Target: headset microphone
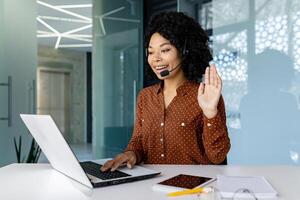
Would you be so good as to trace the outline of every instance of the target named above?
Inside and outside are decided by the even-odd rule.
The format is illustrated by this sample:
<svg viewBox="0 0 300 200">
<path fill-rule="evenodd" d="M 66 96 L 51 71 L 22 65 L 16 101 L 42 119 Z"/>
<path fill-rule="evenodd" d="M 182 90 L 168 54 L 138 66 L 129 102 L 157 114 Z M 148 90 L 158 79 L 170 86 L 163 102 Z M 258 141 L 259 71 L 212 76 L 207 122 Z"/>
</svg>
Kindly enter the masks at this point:
<svg viewBox="0 0 300 200">
<path fill-rule="evenodd" d="M 173 71 L 181 65 L 181 63 L 179 63 L 176 67 L 170 70 L 167 69 L 162 71 L 161 73 L 160 71 L 160 76 L 163 77 L 165 77 L 169 75 L 171 71 L 172 72 Z"/>
<path fill-rule="evenodd" d="M 165 77 L 169 75 L 170 74 L 169 70 L 165 70 L 161 72 L 160 71 L 160 76 L 163 77 Z"/>
</svg>

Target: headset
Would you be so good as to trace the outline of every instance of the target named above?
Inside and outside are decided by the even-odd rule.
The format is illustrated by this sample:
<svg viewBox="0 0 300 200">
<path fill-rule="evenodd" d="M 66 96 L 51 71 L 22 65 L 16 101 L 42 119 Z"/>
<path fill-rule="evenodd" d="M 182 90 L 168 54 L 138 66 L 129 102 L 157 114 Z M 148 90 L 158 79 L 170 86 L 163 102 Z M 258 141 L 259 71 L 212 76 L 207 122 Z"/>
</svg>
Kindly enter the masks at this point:
<svg viewBox="0 0 300 200">
<path fill-rule="evenodd" d="M 184 44 L 184 45 L 181 52 L 182 58 L 185 59 L 189 52 L 189 50 L 187 48 L 187 40 L 185 37 Z"/>
</svg>

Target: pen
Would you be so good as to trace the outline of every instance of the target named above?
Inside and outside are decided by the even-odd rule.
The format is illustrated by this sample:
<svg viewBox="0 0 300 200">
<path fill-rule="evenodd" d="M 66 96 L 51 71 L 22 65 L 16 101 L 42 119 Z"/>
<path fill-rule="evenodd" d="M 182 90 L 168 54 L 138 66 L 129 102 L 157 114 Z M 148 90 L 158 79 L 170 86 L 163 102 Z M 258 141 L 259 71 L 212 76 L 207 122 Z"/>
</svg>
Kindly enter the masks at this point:
<svg viewBox="0 0 300 200">
<path fill-rule="evenodd" d="M 204 193 L 204 192 L 206 193 L 211 191 L 211 188 L 199 187 L 197 188 L 184 190 L 175 192 L 169 193 L 168 194 L 169 197 L 173 197 L 183 195 L 191 194 Z"/>
</svg>

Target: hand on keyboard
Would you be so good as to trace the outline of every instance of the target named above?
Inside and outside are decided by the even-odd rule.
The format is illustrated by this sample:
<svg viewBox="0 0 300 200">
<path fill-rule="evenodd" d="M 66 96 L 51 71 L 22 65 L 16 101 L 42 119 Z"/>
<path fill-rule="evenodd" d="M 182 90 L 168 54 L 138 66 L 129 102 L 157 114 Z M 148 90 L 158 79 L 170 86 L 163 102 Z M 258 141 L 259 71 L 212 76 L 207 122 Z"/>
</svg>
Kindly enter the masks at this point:
<svg viewBox="0 0 300 200">
<path fill-rule="evenodd" d="M 112 170 L 110 171 L 115 171 L 118 167 L 124 163 L 126 163 L 126 164 L 128 168 L 132 168 L 136 163 L 137 159 L 135 153 L 132 151 L 129 151 L 119 154 L 112 160 L 107 161 L 101 168 L 101 171 L 106 171 L 110 169 Z"/>
<path fill-rule="evenodd" d="M 131 175 L 125 173 L 118 170 L 111 172 L 112 171 L 102 172 L 99 169 L 102 165 L 99 164 L 94 162 L 88 161 L 84 161 L 86 162 L 80 162 L 81 166 L 85 172 L 86 173 L 95 177 L 99 178 L 103 180 L 107 180 L 117 178 L 129 176 Z"/>
</svg>

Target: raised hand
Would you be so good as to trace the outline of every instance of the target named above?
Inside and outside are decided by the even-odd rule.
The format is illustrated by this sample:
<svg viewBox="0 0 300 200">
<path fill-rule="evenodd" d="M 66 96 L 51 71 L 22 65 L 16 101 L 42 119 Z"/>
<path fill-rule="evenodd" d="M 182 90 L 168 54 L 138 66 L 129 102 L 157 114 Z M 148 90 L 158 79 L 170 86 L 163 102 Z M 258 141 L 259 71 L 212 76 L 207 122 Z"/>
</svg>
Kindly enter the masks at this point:
<svg viewBox="0 0 300 200">
<path fill-rule="evenodd" d="M 198 90 L 198 97 L 197 97 L 199 105 L 202 110 L 204 114 L 207 118 L 212 118 L 216 115 L 218 111 L 217 108 L 218 104 L 221 94 L 222 85 L 222 81 L 218 73 L 217 72 L 215 64 L 210 64 L 210 67 L 207 67 L 205 71 L 205 78 L 204 82 L 205 83 L 201 82 Z"/>
</svg>

